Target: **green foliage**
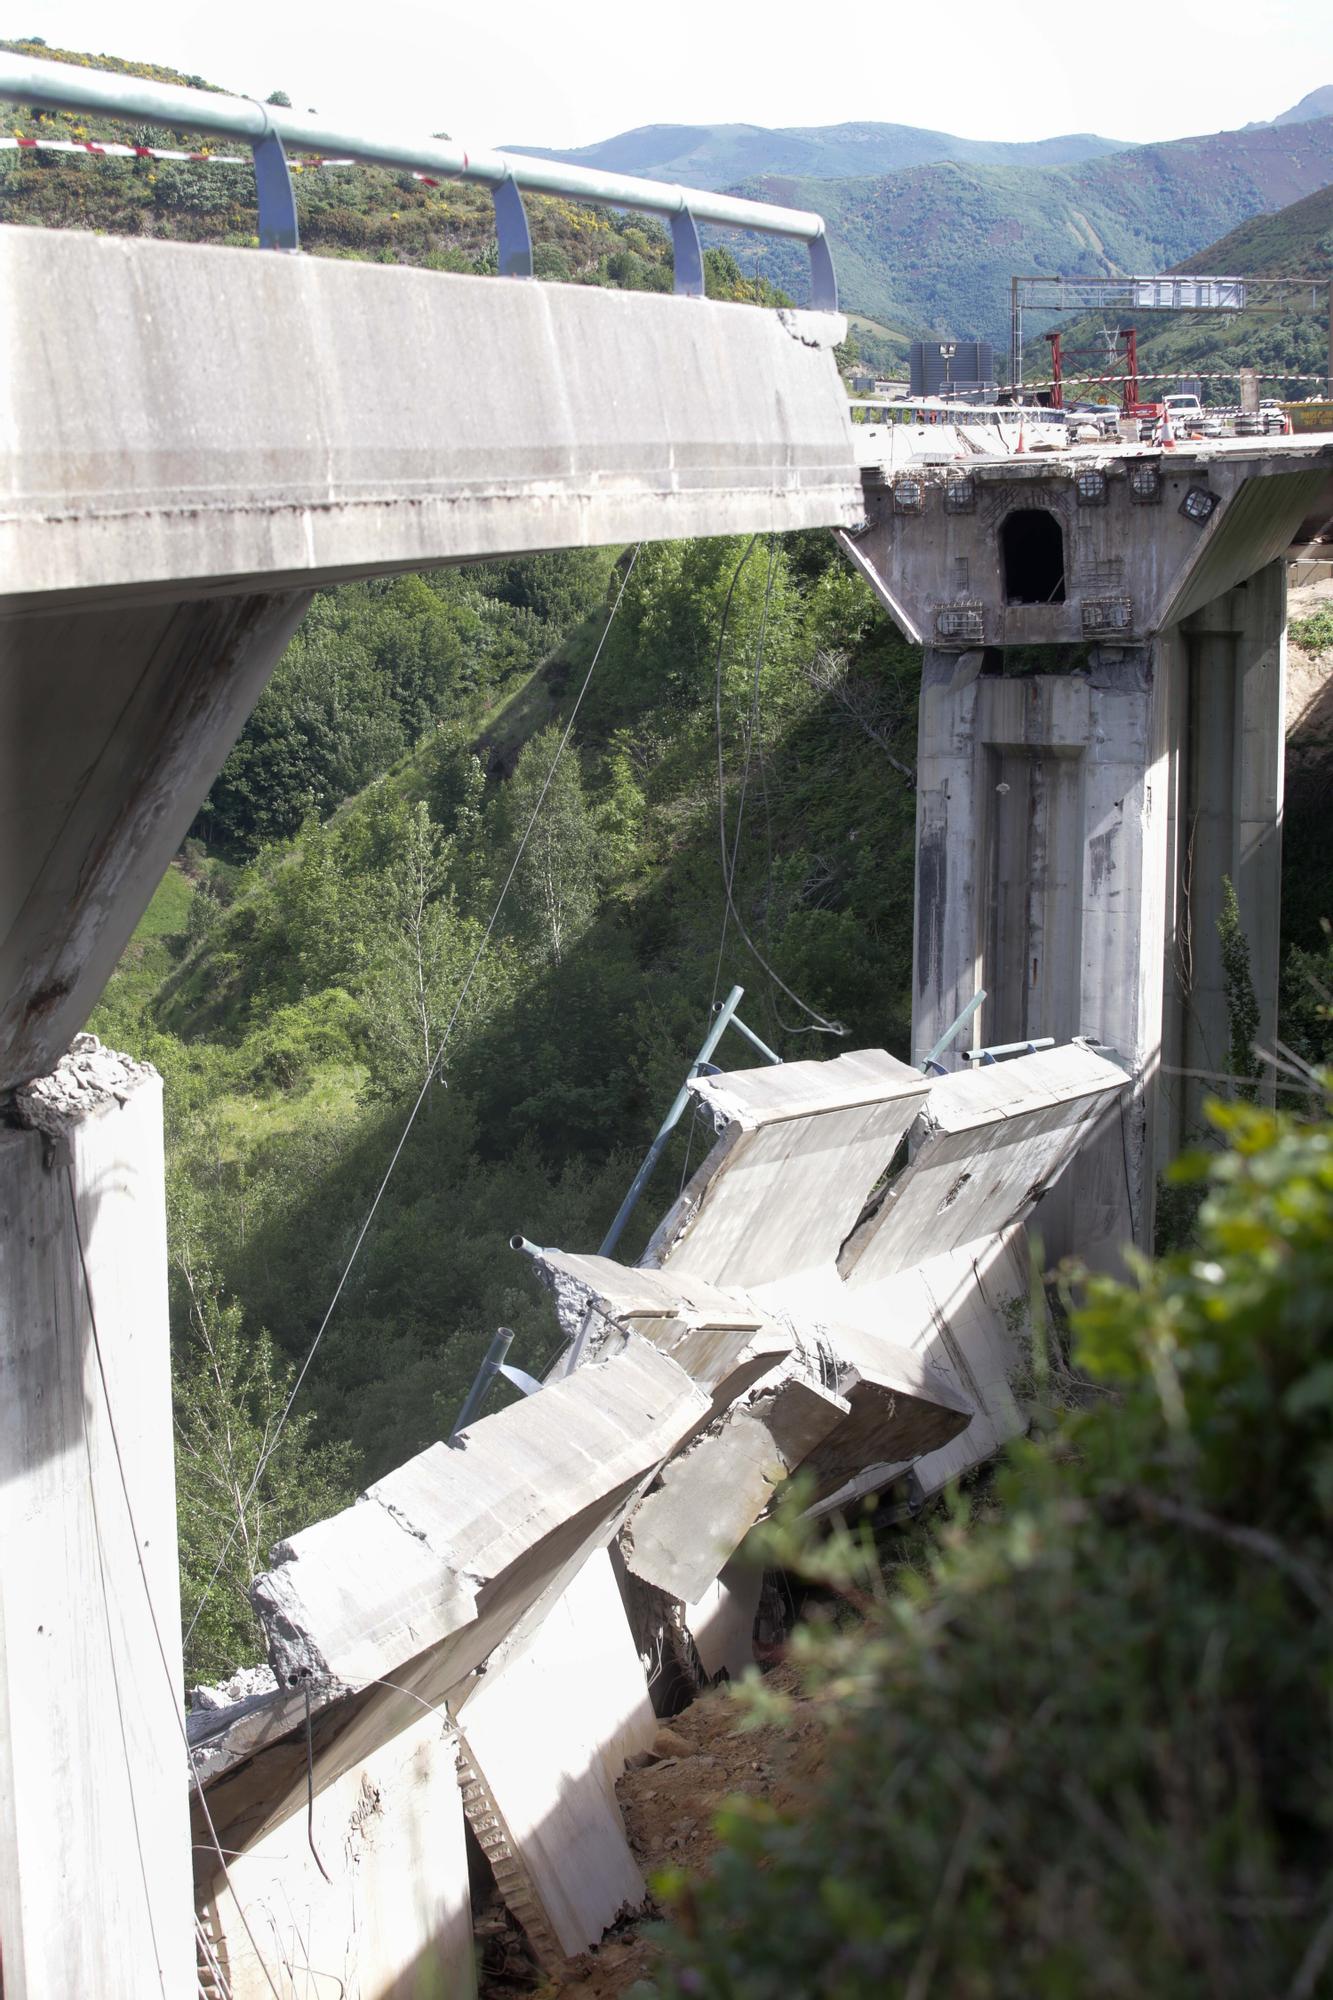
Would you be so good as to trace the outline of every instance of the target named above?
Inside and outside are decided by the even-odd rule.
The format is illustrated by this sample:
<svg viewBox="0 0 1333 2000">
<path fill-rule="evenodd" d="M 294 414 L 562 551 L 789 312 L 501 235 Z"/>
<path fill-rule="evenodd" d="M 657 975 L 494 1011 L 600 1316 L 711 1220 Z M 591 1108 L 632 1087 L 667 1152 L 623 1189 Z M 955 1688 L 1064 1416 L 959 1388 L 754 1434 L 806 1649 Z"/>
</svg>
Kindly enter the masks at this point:
<svg viewBox="0 0 1333 2000">
<path fill-rule="evenodd" d="M 517 929 L 537 953 L 559 966 L 589 926 L 596 906 L 598 883 L 596 828 L 586 806 L 577 758 L 560 758 L 562 732 L 551 726 L 525 744 L 505 793 L 504 844 L 516 853 L 522 841 L 513 884 Z"/>
<path fill-rule="evenodd" d="M 1260 1023 L 1259 1009 L 1252 978 L 1249 946 L 1242 924 L 1236 891 L 1230 877 L 1223 876 L 1223 908 L 1217 922 L 1229 1025 L 1229 1072 L 1236 1077 L 1256 1077 L 1259 1072 L 1259 1062 L 1254 1050 Z"/>
<path fill-rule="evenodd" d="M 1242 1104 L 1215 1112 L 1229 1149 L 1182 1169 L 1206 1177 L 1197 1249 L 1143 1267 L 1137 1286 L 1094 1279 L 1075 1322 L 1076 1359 L 1109 1391 L 1059 1420 L 1039 1414 L 1036 1440 L 1014 1450 L 986 1519 L 954 1510 L 928 1563 L 883 1580 L 871 1546 L 844 1532 L 810 1562 L 847 1611 L 800 1631 L 798 1652 L 827 1728 L 824 1772 L 799 1818 L 737 1799 L 721 1820 L 722 1847 L 709 1880 L 659 1882 L 676 1914 L 656 1992 L 673 2000 L 958 1996 L 958 2000 L 1072 2000 L 1150 1994 L 1157 2000 L 1233 2000 L 1324 1992 L 1333 1958 L 1327 1896 L 1333 1871 L 1333 1578 L 1327 1561 L 1333 1506 L 1333 1123 L 1306 1126 Z"/>
<path fill-rule="evenodd" d="M 1323 652 L 1333 648 L 1333 610 L 1322 608 L 1309 616 L 1291 621 L 1289 628 L 1289 637 L 1297 645 L 1310 652 Z"/>
<path fill-rule="evenodd" d="M 1289 948 L 1283 970 L 1281 1013 L 1284 1040 L 1296 1055 L 1312 1066 L 1333 1069 L 1333 926 L 1327 916 L 1320 921 L 1321 949 L 1310 951 L 1293 944 Z"/>
<path fill-rule="evenodd" d="M 278 1356 L 266 1331 L 247 1332 L 241 1302 L 227 1297 L 211 1271 L 193 1268 L 178 1237 L 175 1254 L 187 1285 L 188 1313 L 176 1343 L 173 1374 L 182 1609 L 187 1628 L 199 1613 L 186 1649 L 185 1670 L 189 1682 L 223 1676 L 262 1653 L 262 1637 L 248 1599 L 248 1585 L 280 1537 L 350 1501 L 351 1452 L 346 1446 L 318 1444 L 312 1436 L 314 1417 L 297 1411 L 281 1425 L 295 1372 Z"/>
</svg>

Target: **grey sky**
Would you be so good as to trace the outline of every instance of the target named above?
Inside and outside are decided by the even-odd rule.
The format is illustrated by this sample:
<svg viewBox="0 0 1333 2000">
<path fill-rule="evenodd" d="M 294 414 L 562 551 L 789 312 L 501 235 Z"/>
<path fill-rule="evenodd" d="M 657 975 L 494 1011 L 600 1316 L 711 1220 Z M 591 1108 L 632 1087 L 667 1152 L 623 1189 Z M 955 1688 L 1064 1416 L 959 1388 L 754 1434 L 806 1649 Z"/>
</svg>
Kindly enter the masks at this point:
<svg viewBox="0 0 1333 2000">
<path fill-rule="evenodd" d="M 520 0 L 463 8 L 417 0 L 378 0 L 371 7 L 297 0 L 61 0 L 17 0 L 9 33 L 40 34 L 51 44 L 159 61 L 253 95 L 284 88 L 296 105 L 392 122 L 406 132 L 444 129 L 472 144 L 582 144 L 643 123 L 737 121 L 768 125 L 880 120 L 932 127 L 971 137 L 1019 139 L 1083 130 L 1138 141 L 1213 131 L 1273 116 L 1333 75 L 1333 9 L 1273 0 L 1261 11 L 1238 0 L 1166 0 L 1124 27 L 1108 12 L 1012 0 L 1006 7 L 961 0 L 938 12 L 852 4 L 837 8 L 775 0 L 761 7 L 720 0 L 578 0 L 571 6 Z M 914 39 L 926 25 L 935 51 Z"/>
</svg>

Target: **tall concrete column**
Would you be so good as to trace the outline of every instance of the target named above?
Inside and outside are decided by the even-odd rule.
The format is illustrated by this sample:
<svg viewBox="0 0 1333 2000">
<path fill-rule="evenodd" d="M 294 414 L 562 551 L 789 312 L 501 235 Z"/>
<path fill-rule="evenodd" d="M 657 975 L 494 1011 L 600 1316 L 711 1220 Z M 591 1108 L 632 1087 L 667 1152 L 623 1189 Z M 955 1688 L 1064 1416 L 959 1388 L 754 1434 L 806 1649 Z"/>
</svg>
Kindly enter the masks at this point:
<svg viewBox="0 0 1333 2000">
<path fill-rule="evenodd" d="M 1174 1070 L 1228 1073 L 1232 1030 L 1218 927 L 1228 878 L 1235 888 L 1259 1014 L 1258 1041 L 1271 1050 L 1276 1033 L 1280 958 L 1281 827 L 1285 726 L 1286 564 L 1276 561 L 1194 614 L 1178 629 L 1188 690 L 1179 742 L 1182 766 L 1175 952 L 1168 968 L 1169 1005 L 1180 1015 L 1167 1038 L 1171 1051 L 1162 1081 L 1169 1113 L 1162 1126 L 1162 1151 L 1175 1150 L 1199 1127 L 1201 1102 L 1209 1087 L 1200 1076 L 1175 1076 Z"/>
<path fill-rule="evenodd" d="M 917 924 L 914 972 L 914 1057 L 919 1061 L 981 986 L 988 996 L 972 1025 L 971 1046 L 1085 1034 L 1114 1049 L 1141 1085 L 1102 1144 L 1091 1144 L 1041 1215 L 1048 1250 L 1091 1252 L 1144 1236 L 1151 1226 L 1151 1154 L 1145 1086 L 1155 1072 L 1161 1035 L 1164 886 L 1169 879 L 1172 833 L 1171 704 L 1174 679 L 1172 647 L 1094 645 L 1071 672 L 1008 674 L 1002 653 L 926 651 L 920 716 Z"/>
<path fill-rule="evenodd" d="M 183 2000 L 195 1991 L 187 1773 L 181 1721 L 181 1656 L 168 1343 L 166 1249 L 160 1081 L 153 1071 L 81 1038 L 53 1075 L 18 1093 L 0 1137 L 0 1949 L 5 1999 Z"/>
</svg>

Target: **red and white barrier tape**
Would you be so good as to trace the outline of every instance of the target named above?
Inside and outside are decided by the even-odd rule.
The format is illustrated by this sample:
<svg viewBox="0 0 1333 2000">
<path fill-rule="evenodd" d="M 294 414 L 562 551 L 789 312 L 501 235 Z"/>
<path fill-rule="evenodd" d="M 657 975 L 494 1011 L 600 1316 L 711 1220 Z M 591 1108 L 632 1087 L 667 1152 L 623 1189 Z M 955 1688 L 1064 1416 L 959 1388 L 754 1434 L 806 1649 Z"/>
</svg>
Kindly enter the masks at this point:
<svg viewBox="0 0 1333 2000">
<path fill-rule="evenodd" d="M 59 140 L 18 136 L 0 136 L 0 150 L 43 151 L 89 154 L 117 158 L 137 158 L 212 164 L 249 166 L 253 163 L 250 155 L 230 156 L 203 151 L 188 151 L 110 142 Z M 343 168 L 355 166 L 357 162 L 351 159 L 308 156 L 302 159 L 290 158 L 290 166 L 297 172 L 310 168 Z M 415 171 L 411 177 L 432 188 L 444 184 L 443 180 Z"/>
<path fill-rule="evenodd" d="M 1194 381 L 1237 380 L 1241 370 L 1204 372 L 1185 370 L 1151 373 L 1139 369 L 1131 379 L 1123 372 L 1111 375 L 1089 376 L 1062 374 L 1061 385 L 1123 384 L 1128 379 L 1143 382 L 1166 381 Z M 1254 371 L 1260 380 L 1326 382 L 1327 374 L 1303 374 L 1283 369 Z M 1057 387 L 1053 377 L 1039 380 L 1024 379 L 1023 389 Z"/>
</svg>

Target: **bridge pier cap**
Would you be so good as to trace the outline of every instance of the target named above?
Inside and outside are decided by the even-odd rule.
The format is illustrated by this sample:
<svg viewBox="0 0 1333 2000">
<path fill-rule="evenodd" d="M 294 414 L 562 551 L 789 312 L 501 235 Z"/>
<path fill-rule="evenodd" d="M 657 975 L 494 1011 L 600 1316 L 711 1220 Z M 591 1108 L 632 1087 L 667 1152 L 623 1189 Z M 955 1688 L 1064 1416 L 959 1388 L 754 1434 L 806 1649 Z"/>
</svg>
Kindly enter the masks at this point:
<svg viewBox="0 0 1333 2000">
<path fill-rule="evenodd" d="M 971 1024 L 972 1046 L 1084 1034 L 1117 1051 L 1137 1086 L 1102 1140 L 1087 1147 L 1042 1212 L 1046 1251 L 1113 1265 L 1127 1241 L 1151 1248 L 1156 1175 L 1201 1126 L 1201 1097 L 1231 1068 L 1229 1019 L 1218 932 L 1228 881 L 1236 890 L 1266 1047 L 1276 1031 L 1287 550 L 1329 476 L 1333 439 L 1299 438 L 1149 452 L 1100 450 L 1051 458 L 907 460 L 868 471 L 866 528 L 843 541 L 906 634 L 926 647 L 920 710 L 913 1044 L 918 1060 L 981 987 L 988 997 Z"/>
</svg>

